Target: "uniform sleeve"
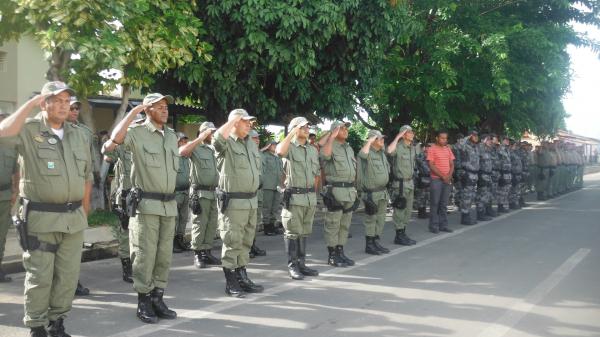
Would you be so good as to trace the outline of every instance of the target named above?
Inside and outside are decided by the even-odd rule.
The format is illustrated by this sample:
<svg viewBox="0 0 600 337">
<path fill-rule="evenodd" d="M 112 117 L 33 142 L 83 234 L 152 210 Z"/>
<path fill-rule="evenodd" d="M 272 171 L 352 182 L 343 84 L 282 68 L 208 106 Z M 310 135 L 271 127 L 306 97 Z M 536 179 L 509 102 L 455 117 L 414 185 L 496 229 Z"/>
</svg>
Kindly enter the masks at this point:
<svg viewBox="0 0 600 337">
<path fill-rule="evenodd" d="M 326 156 L 325 154 L 324 156 L 323 148 L 321 148 L 320 153 L 320 159 L 325 162 L 332 160 L 332 155 Z M 333 155 L 333 151 L 332 149 L 332 153 Z"/>
<path fill-rule="evenodd" d="M 133 151 L 133 149 L 135 142 L 135 132 L 133 128 L 129 128 L 127 133 L 123 142 L 124 143 L 118 146 L 124 146 L 124 149 L 128 151 Z"/>
<path fill-rule="evenodd" d="M 364 152 L 360 151 L 359 150 L 358 157 L 360 159 L 368 159 L 370 154 L 370 152 L 365 154 Z"/>
<path fill-rule="evenodd" d="M 227 146 L 227 141 L 219 131 L 217 131 L 214 136 L 212 142 L 212 144 L 215 149 L 217 153 L 221 153 L 226 152 Z"/>
</svg>

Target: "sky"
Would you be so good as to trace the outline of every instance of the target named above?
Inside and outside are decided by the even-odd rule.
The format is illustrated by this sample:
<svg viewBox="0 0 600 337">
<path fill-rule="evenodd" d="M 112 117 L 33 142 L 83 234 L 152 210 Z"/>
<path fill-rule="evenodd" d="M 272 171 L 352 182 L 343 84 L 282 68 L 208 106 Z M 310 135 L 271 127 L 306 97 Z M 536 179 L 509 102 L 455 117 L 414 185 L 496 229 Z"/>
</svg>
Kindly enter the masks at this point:
<svg viewBox="0 0 600 337">
<path fill-rule="evenodd" d="M 600 139 L 600 54 L 596 54 L 589 49 L 585 48 L 577 48 L 569 45 L 568 49 L 571 59 L 571 69 L 573 74 L 571 82 L 571 91 L 563 100 L 564 107 L 570 116 L 566 120 L 567 129 L 576 134 Z M 576 24 L 573 26 L 577 31 L 586 32 L 595 40 L 600 41 L 600 31 L 592 27 Z"/>
</svg>

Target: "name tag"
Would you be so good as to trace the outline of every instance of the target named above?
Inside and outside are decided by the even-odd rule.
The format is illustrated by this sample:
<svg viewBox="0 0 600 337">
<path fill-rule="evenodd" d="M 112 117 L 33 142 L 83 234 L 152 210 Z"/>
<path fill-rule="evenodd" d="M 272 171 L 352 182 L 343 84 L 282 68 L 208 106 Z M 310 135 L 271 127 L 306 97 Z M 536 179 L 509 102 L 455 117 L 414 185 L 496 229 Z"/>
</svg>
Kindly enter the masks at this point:
<svg viewBox="0 0 600 337">
<path fill-rule="evenodd" d="M 47 164 L 47 168 L 50 169 L 54 169 L 55 167 L 55 163 L 51 161 L 50 160 Z"/>
</svg>

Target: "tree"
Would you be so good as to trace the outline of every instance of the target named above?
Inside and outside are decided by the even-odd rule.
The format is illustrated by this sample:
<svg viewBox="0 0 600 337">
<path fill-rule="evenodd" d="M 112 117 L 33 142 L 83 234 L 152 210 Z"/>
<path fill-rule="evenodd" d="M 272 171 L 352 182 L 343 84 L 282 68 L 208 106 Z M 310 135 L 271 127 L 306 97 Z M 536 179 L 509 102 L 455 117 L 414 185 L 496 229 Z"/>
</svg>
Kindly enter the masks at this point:
<svg viewBox="0 0 600 337">
<path fill-rule="evenodd" d="M 243 1 L 239 0 L 204 0 L 199 2 L 197 17 L 205 23 L 208 42 L 215 47 L 211 52 L 213 58 L 205 76 L 201 78 L 193 75 L 197 72 L 197 63 L 192 63 L 158 76 L 155 88 L 188 97 L 190 101 L 205 110 L 209 120 L 223 123 L 225 116 L 223 112 L 242 106 L 257 116 L 261 122 L 272 122 L 287 123 L 292 116 L 304 115 L 315 121 L 320 117 L 347 116 L 353 109 L 352 95 L 360 82 L 361 87 L 370 88 L 384 56 L 395 43 L 406 39 L 412 27 L 404 5 L 391 6 L 387 0 L 292 0 L 288 1 L 272 0 Z"/>
</svg>

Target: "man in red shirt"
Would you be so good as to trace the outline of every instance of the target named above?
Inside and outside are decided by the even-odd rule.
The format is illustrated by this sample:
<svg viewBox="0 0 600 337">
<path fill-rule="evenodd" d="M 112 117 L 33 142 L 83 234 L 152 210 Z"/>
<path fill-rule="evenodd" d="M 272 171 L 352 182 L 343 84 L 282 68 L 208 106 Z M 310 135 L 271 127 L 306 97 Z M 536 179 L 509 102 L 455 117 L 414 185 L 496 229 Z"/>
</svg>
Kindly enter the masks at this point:
<svg viewBox="0 0 600 337">
<path fill-rule="evenodd" d="M 454 156 L 451 150 L 447 145 L 448 135 L 446 131 L 436 131 L 436 143 L 428 149 L 427 158 L 431 172 L 430 197 L 430 214 L 429 229 L 432 233 L 445 232 L 454 232 L 448 227 L 447 216 L 447 205 L 452 186 L 452 177 L 454 169 Z"/>
</svg>

